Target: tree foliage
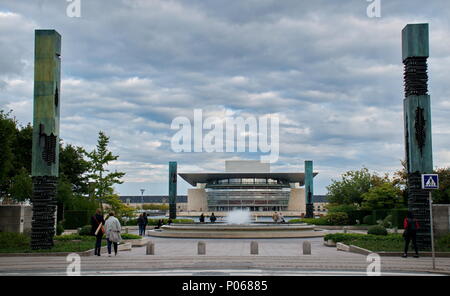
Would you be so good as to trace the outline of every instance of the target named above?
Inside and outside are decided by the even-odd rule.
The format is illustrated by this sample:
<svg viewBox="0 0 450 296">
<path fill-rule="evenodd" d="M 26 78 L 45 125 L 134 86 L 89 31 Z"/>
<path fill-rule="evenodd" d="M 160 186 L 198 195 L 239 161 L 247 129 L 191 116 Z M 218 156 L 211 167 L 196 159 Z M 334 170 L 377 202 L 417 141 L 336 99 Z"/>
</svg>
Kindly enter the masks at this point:
<svg viewBox="0 0 450 296">
<path fill-rule="evenodd" d="M 441 168 L 436 170 L 433 172 L 439 175 L 439 189 L 437 190 L 433 190 L 432 195 L 433 199 L 433 203 L 438 204 L 449 204 L 450 202 L 450 168 Z"/>
<path fill-rule="evenodd" d="M 386 182 L 380 185 L 369 188 L 368 192 L 362 194 L 363 201 L 362 205 L 362 209 L 368 210 L 385 209 L 390 209 L 400 207 L 402 206 L 402 194 L 401 190 L 390 182 Z"/>
<path fill-rule="evenodd" d="M 114 171 L 115 172 L 110 172 L 107 167 L 110 163 L 118 159 L 118 155 L 113 155 L 111 151 L 108 150 L 109 138 L 100 130 L 96 148 L 91 152 L 84 152 L 88 159 L 89 167 L 89 172 L 87 176 L 91 183 L 90 192 L 94 199 L 98 201 L 102 208 L 104 203 L 108 204 L 113 207 L 116 203 L 116 197 L 114 193 L 113 185 L 123 183 L 121 180 L 125 173 Z"/>
<path fill-rule="evenodd" d="M 381 177 L 374 173 L 370 173 L 367 168 L 362 168 L 361 170 L 351 171 L 344 173 L 341 180 L 332 180 L 332 184 L 327 186 L 329 202 L 333 204 L 340 205 L 344 204 L 361 206 L 363 201 L 363 194 L 369 191 L 372 187 L 380 185 L 388 181 L 388 176 Z"/>
</svg>

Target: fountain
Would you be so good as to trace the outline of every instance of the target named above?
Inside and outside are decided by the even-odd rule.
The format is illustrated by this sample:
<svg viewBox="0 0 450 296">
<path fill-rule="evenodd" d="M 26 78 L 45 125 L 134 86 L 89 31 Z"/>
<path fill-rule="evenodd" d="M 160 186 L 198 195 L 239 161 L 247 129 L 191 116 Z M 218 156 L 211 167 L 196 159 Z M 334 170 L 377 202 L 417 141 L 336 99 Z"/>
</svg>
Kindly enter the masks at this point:
<svg viewBox="0 0 450 296">
<path fill-rule="evenodd" d="M 251 223 L 251 215 L 249 211 L 241 210 L 234 210 L 229 212 L 226 218 L 226 223 L 209 223 L 179 224 L 165 225 L 158 229 L 149 231 L 148 235 L 156 237 L 185 238 L 293 238 L 322 237 L 327 233 L 324 230 L 316 229 L 315 225 L 301 224 L 276 224 L 272 223 L 260 224 Z"/>
<path fill-rule="evenodd" d="M 229 212 L 226 218 L 226 222 L 229 224 L 250 224 L 251 220 L 251 216 L 249 211 L 247 210 L 234 210 L 230 212 Z"/>
</svg>

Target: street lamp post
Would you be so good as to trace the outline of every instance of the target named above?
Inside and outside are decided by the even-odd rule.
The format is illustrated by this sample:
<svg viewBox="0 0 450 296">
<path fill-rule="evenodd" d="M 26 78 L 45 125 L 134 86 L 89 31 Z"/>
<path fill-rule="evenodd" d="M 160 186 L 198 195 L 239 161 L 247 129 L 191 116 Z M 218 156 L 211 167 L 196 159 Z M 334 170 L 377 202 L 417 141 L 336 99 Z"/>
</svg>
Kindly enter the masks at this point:
<svg viewBox="0 0 450 296">
<path fill-rule="evenodd" d="M 144 203 L 143 196 L 145 189 L 140 189 L 141 193 L 141 206 L 143 210 L 143 208 Z"/>
</svg>

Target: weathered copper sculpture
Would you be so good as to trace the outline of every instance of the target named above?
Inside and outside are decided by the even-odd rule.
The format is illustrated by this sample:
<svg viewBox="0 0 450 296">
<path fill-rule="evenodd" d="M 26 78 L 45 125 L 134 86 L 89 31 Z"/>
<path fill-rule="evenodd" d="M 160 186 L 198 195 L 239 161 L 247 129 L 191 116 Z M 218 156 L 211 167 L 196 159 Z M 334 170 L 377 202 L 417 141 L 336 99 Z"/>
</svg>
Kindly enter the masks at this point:
<svg viewBox="0 0 450 296">
<path fill-rule="evenodd" d="M 59 164 L 59 133 L 60 101 L 59 97 L 60 89 L 60 68 L 61 36 L 54 30 L 35 30 L 35 62 L 34 85 L 33 136 L 32 159 L 32 169 L 33 191 L 32 197 L 33 211 L 31 239 L 31 249 L 50 249 L 53 245 L 53 237 L 55 233 L 56 192 Z"/>
</svg>

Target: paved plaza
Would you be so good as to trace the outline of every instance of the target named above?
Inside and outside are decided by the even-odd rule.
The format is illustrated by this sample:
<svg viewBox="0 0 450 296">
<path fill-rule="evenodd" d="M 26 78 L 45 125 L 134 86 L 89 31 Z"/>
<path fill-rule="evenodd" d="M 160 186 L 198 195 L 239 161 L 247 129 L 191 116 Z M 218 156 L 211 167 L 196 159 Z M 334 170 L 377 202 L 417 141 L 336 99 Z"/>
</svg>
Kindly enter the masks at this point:
<svg viewBox="0 0 450 296">
<path fill-rule="evenodd" d="M 155 244 L 155 255 L 146 255 L 146 247 L 135 247 L 130 251 L 121 251 L 117 257 L 108 257 L 104 254 L 100 257 L 95 256 L 81 257 L 81 275 L 88 275 L 365 275 L 368 264 L 364 255 L 339 251 L 334 247 L 327 247 L 323 245 L 323 238 L 301 239 L 262 239 L 256 240 L 259 245 L 259 255 L 250 255 L 250 245 L 251 239 L 202 239 L 206 244 L 206 255 L 197 255 L 197 247 L 198 239 L 150 238 Z M 64 275 L 68 264 L 64 256 L 43 256 L 41 257 L 0 257 L 0 275 Z M 383 275 L 424 275 L 433 275 L 431 258 L 415 258 L 381 257 L 381 271 Z M 443 274 L 450 272 L 450 258 L 437 258 L 437 272 Z M 312 246 L 312 255 L 302 255 L 302 244 L 304 240 L 310 241 Z"/>
</svg>

